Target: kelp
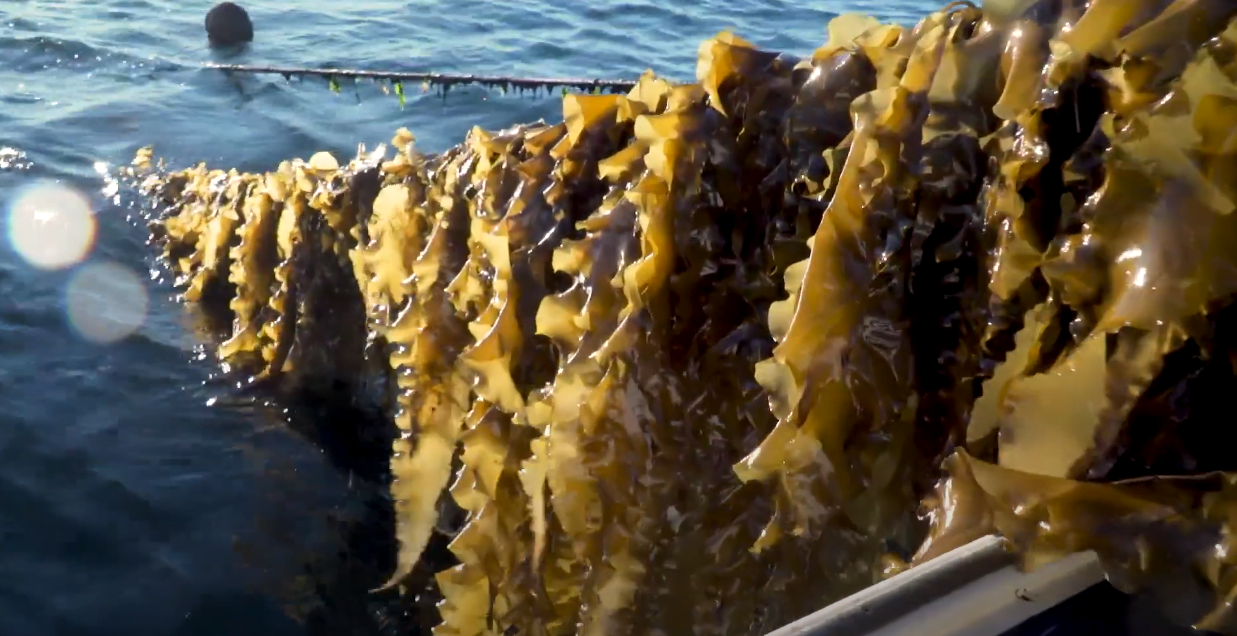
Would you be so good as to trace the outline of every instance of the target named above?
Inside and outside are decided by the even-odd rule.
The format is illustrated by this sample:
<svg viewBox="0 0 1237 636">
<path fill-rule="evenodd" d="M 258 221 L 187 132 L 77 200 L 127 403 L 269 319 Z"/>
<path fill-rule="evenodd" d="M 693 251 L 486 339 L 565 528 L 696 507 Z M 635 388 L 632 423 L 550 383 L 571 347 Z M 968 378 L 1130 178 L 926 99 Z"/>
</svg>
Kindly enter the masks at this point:
<svg viewBox="0 0 1237 636">
<path fill-rule="evenodd" d="M 832 20 L 827 43 L 805 59 L 763 51 L 727 32 L 700 45 L 696 84 L 673 85 L 648 73 L 625 95 L 566 95 L 562 121 L 474 131 L 442 155 L 421 154 L 409 132 L 342 165 L 324 152 L 264 174 L 151 168 L 149 150 L 138 156 L 144 188 L 166 206 L 151 228 L 188 301 L 227 319 L 220 362 L 272 384 L 363 383 L 376 372 L 386 378 L 398 438 L 390 458 L 400 555 L 388 586 L 398 586 L 416 564 L 448 502 L 468 518 L 450 544 L 459 564 L 438 574 L 442 634 L 759 634 L 987 532 L 1001 532 L 1029 565 L 1093 548 L 1125 589 L 1191 576 L 1189 600 L 1170 604 L 1180 619 L 1234 633 L 1227 610 L 1237 592 L 1228 545 L 1234 511 L 1221 405 L 1237 383 L 1232 297 L 1237 290 L 1233 187 L 1237 157 L 1237 5 L 1220 0 L 1002 0 L 984 6 L 955 2 L 909 29 L 849 15 Z"/>
</svg>

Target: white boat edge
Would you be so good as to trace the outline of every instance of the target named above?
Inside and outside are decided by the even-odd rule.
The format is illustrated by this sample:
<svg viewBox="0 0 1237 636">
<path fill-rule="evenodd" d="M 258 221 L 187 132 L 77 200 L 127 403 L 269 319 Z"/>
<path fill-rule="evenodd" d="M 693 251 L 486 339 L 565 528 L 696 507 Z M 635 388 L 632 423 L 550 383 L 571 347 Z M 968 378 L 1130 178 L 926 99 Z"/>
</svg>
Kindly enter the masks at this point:
<svg viewBox="0 0 1237 636">
<path fill-rule="evenodd" d="M 1002 538 L 990 536 L 979 539 L 919 566 L 878 583 L 772 632 L 766 636 L 997 636 L 1104 580 L 1104 574 L 1094 552 L 1077 553 L 1028 572 L 1020 571 L 1002 547 Z"/>
</svg>

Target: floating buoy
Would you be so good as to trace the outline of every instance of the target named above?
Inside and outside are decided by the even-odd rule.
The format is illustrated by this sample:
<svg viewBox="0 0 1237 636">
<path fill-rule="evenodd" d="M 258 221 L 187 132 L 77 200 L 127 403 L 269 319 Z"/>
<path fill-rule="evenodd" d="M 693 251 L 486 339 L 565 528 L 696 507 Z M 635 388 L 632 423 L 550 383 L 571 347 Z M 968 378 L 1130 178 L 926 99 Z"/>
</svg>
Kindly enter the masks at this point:
<svg viewBox="0 0 1237 636">
<path fill-rule="evenodd" d="M 205 20 L 205 27 L 211 46 L 232 46 L 246 43 L 253 40 L 253 26 L 249 16 L 245 9 L 232 2 L 221 2 L 213 7 L 207 14 Z"/>
</svg>

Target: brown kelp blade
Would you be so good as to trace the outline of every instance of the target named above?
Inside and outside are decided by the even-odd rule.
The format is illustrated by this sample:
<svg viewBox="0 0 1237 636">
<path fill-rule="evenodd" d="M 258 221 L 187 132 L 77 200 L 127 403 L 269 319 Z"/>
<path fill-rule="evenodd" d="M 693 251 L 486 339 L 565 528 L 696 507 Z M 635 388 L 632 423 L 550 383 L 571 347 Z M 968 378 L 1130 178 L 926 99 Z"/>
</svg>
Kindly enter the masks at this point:
<svg viewBox="0 0 1237 636">
<path fill-rule="evenodd" d="M 1169 606 L 1200 629 L 1230 632 L 1235 624 L 1232 609 L 1235 563 L 1231 557 L 1237 474 L 1216 472 L 1186 477 L 1157 476 L 1106 483 L 1085 482 L 1008 469 L 977 460 L 961 451 L 947 460 L 948 486 L 940 491 L 941 507 L 932 513 L 932 534 L 916 558 L 924 562 L 970 539 L 991 532 L 1000 532 L 1022 557 L 1024 567 L 1032 568 L 1070 553 L 1092 549 L 1099 555 L 1110 580 L 1124 589 L 1154 588 Z"/>
<path fill-rule="evenodd" d="M 265 173 L 149 169 L 150 151 L 138 157 L 145 188 L 167 204 L 152 229 L 189 302 L 225 317 L 219 357 L 228 366 L 288 384 L 385 377 L 398 437 L 390 457 L 400 553 L 390 587 L 412 573 L 447 500 L 468 518 L 450 545 L 459 565 L 437 574 L 443 634 L 746 634 L 767 632 L 900 569 L 895 551 L 920 563 L 986 532 L 1002 532 L 1030 565 L 1086 548 L 1099 551 L 1113 579 L 1130 589 L 1166 581 L 1198 581 L 1174 608 L 1181 619 L 1236 634 L 1225 611 L 1236 588 L 1228 557 L 1231 458 L 1225 398 L 1237 391 L 1236 228 L 1237 5 L 1219 0 L 1006 0 L 985 5 L 956 2 L 909 28 L 846 15 L 830 22 L 827 42 L 805 60 L 761 50 L 727 32 L 700 45 L 696 84 L 673 85 L 647 72 L 627 94 L 564 96 L 562 122 L 477 130 L 443 154 L 423 155 L 403 129 L 386 148 L 342 164 L 324 152 Z"/>
</svg>

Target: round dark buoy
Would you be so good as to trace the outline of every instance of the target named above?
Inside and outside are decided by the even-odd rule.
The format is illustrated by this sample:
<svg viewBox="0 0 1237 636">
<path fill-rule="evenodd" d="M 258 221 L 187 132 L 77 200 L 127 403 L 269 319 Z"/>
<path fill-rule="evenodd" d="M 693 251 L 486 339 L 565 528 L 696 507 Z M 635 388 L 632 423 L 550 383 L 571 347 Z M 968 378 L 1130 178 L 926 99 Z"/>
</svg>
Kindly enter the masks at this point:
<svg viewBox="0 0 1237 636">
<path fill-rule="evenodd" d="M 243 8 L 232 2 L 221 2 L 210 9 L 205 18 L 205 26 L 210 44 L 218 46 L 232 46 L 249 42 L 253 40 L 253 26 L 248 14 Z"/>
</svg>

